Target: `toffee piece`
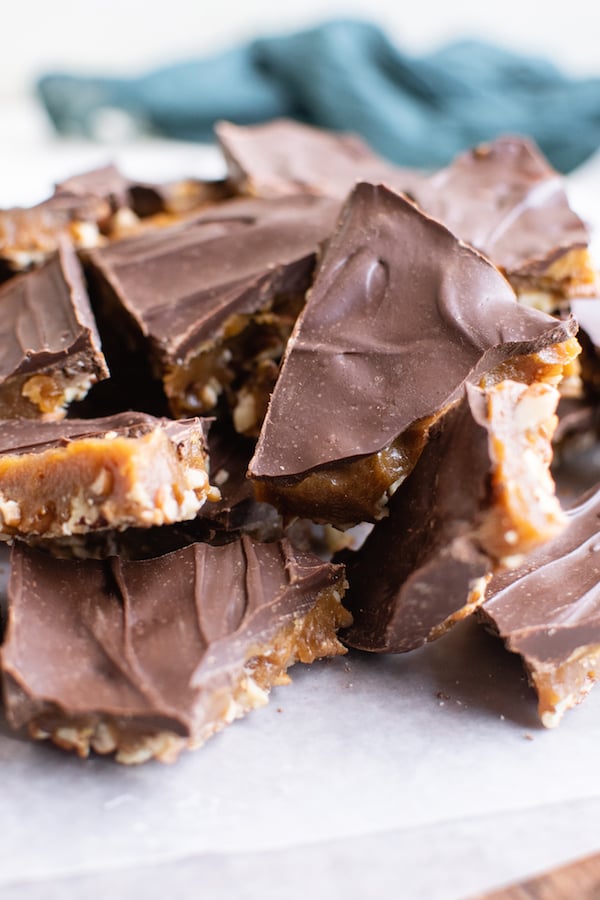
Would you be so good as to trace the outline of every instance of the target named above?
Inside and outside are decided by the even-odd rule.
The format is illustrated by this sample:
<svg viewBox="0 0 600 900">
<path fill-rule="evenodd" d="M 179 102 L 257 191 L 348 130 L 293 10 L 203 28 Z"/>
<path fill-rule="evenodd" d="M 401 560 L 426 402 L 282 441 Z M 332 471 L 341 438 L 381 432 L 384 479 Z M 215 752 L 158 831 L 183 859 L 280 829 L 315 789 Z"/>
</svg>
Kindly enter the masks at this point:
<svg viewBox="0 0 600 900">
<path fill-rule="evenodd" d="M 502 137 L 489 144 L 483 144 L 460 155 L 447 167 L 415 184 L 413 192 L 416 201 L 426 213 L 443 222 L 453 233 L 485 254 L 503 271 L 523 301 L 550 312 L 560 305 L 562 298 L 593 293 L 598 281 L 588 250 L 589 234 L 587 226 L 570 206 L 563 177 L 553 169 L 532 141 L 517 137 Z"/>
<path fill-rule="evenodd" d="M 204 421 L 197 419 L 174 421 L 133 412 L 100 419 L 65 420 L 59 423 L 35 423 L 25 420 L 0 420 L 0 539 L 65 537 L 85 533 L 97 529 L 160 525 L 193 518 L 207 498 L 218 498 L 220 493 L 209 485 Z"/>
<path fill-rule="evenodd" d="M 496 575 L 489 584 L 485 602 L 478 613 L 481 621 L 504 640 L 507 649 L 521 656 L 531 683 L 537 693 L 539 716 L 546 727 L 557 726 L 565 712 L 583 700 L 600 675 L 600 491 L 596 488 L 566 511 L 567 529 L 555 540 L 531 554 L 519 569 Z"/>
<path fill-rule="evenodd" d="M 556 389 L 543 384 L 526 385 L 506 380 L 484 391 L 467 385 L 467 396 L 446 413 L 431 430 L 429 440 L 413 472 L 390 501 L 389 517 L 376 525 L 360 550 L 348 556 L 348 577 L 350 585 L 347 604 L 355 619 L 343 638 L 352 647 L 377 652 L 406 652 L 441 636 L 457 621 L 471 614 L 483 600 L 485 585 L 493 570 L 515 562 L 539 544 L 549 540 L 563 529 L 565 521 L 548 468 L 551 457 L 550 440 L 556 424 L 555 410 L 559 396 Z"/>
<path fill-rule="evenodd" d="M 56 254 L 39 269 L 11 279 L 0 288 L 0 340 L 3 348 L 0 360 L 0 418 L 18 417 L 55 419 L 64 417 L 68 404 L 83 397 L 94 383 L 107 377 L 108 373 L 79 262 L 73 248 L 65 241 L 61 240 Z"/>
<path fill-rule="evenodd" d="M 173 219 L 194 213 L 203 207 L 231 198 L 232 192 L 225 180 L 205 181 L 190 178 L 162 183 L 135 182 L 130 185 L 130 202 L 135 213 L 142 219 L 164 216 L 165 223 L 169 221 L 168 216 Z"/>
<path fill-rule="evenodd" d="M 55 556 L 104 558 L 110 555 L 118 555 L 127 559 L 142 559 L 163 554 L 197 541 L 221 544 L 236 540 L 243 534 L 262 542 L 280 539 L 284 536 L 284 524 L 280 515 L 273 506 L 256 500 L 251 482 L 246 477 L 247 464 L 252 454 L 252 442 L 240 436 L 227 423 L 213 423 L 210 429 L 207 440 L 210 463 L 210 479 L 220 494 L 220 499 L 204 504 L 195 519 L 170 525 L 142 529 L 130 527 L 123 531 L 105 531 L 84 535 L 79 542 L 70 537 L 61 542 L 53 541 L 50 550 Z M 298 543 L 296 530 L 292 538 L 294 545 L 309 550 L 313 547 Z"/>
<path fill-rule="evenodd" d="M 66 238 L 79 249 L 97 246 L 104 240 L 100 230 L 100 223 L 107 221 L 112 212 L 109 200 L 94 193 L 57 190 L 51 197 L 32 207 L 0 210 L 0 260 L 8 274 L 24 271 L 42 264 L 55 253 L 62 238 Z M 77 176 L 72 180 L 76 181 L 84 176 Z"/>
<path fill-rule="evenodd" d="M 133 235 L 150 226 L 160 226 L 167 225 L 208 205 L 232 195 L 228 187 L 223 181 L 201 181 L 197 179 L 185 179 L 164 183 L 148 183 L 131 180 L 112 164 L 104 167 L 74 176 L 55 186 L 55 195 L 81 198 L 81 202 L 98 203 L 98 209 L 105 209 L 105 215 L 97 220 L 102 234 L 113 240 Z"/>
<path fill-rule="evenodd" d="M 200 746 L 207 738 L 253 708 L 266 704 L 271 686 L 287 683 L 286 669 L 295 662 L 344 653 L 335 631 L 351 619 L 340 602 L 345 587 L 343 568 L 295 551 L 287 541 L 263 545 L 244 538 L 219 548 L 197 543 L 174 553 L 147 561 L 127 562 L 114 558 L 103 562 L 57 560 L 17 543 L 12 552 L 7 632 L 1 654 L 7 720 L 13 728 L 27 727 L 32 738 L 49 740 L 84 757 L 91 751 L 115 754 L 118 762 L 132 764 L 153 758 L 172 762 L 183 748 Z"/>
<path fill-rule="evenodd" d="M 336 197 L 343 201 L 351 189 L 360 181 L 388 184 L 396 189 L 407 191 L 425 176 L 415 170 L 402 169 L 376 155 L 358 136 L 351 134 L 335 133 L 287 119 L 279 119 L 253 126 L 240 126 L 224 121 L 217 123 L 215 131 L 228 165 L 229 180 L 241 194 L 267 198 L 308 194 Z"/>
<path fill-rule="evenodd" d="M 360 184 L 351 194 L 319 267 L 309 298 L 289 342 L 249 472 L 255 481 L 258 499 L 270 501 L 286 514 L 302 516 L 340 526 L 383 517 L 387 501 L 416 463 L 432 423 L 463 393 L 466 381 L 484 385 L 509 378 L 526 382 L 560 380 L 564 366 L 579 352 L 573 319 L 562 322 L 518 304 L 508 283 L 486 259 L 456 239 L 444 226 L 421 213 L 412 203 L 382 186 Z"/>
<path fill-rule="evenodd" d="M 317 249 L 332 231 L 340 206 L 334 201 L 309 196 L 268 201 L 243 199 L 223 203 L 184 223 L 161 229 L 94 251 L 90 257 L 108 325 L 120 314 L 133 337 L 147 343 L 156 371 L 161 377 L 172 412 L 178 416 L 213 410 L 223 392 L 228 394 L 238 432 L 256 434 L 277 372 L 277 365 L 311 279 Z"/>
</svg>

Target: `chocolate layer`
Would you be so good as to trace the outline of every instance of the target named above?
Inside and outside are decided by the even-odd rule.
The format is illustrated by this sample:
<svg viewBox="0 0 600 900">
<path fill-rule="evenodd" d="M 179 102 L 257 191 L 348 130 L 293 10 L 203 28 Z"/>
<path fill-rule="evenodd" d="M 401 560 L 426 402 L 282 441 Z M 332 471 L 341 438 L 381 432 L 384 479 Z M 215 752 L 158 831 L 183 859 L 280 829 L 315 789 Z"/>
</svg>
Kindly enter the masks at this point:
<svg viewBox="0 0 600 900">
<path fill-rule="evenodd" d="M 519 137 L 504 137 L 461 154 L 446 168 L 414 184 L 413 196 L 424 211 L 443 222 L 453 233 L 485 254 L 512 280 L 540 277 L 558 260 L 573 251 L 586 249 L 589 243 L 589 232 L 583 221 L 570 207 L 563 178 L 549 164 L 533 142 Z M 577 286 L 569 284 L 571 272 L 556 272 L 556 283 L 562 282 L 566 291 Z M 590 266 L 587 288 L 594 276 Z"/>
<path fill-rule="evenodd" d="M 313 471 L 380 451 L 415 423 L 437 415 L 463 393 L 466 381 L 477 382 L 504 362 L 543 352 L 571 338 L 577 328 L 573 320 L 561 322 L 517 304 L 509 284 L 487 260 L 455 238 L 446 228 L 421 213 L 411 202 L 383 187 L 361 184 L 352 192 L 319 267 L 309 299 L 287 347 L 280 374 L 249 471 L 253 478 L 293 484 Z"/>
<path fill-rule="evenodd" d="M 600 675 L 600 491 L 595 489 L 566 511 L 568 528 L 556 539 L 531 555 L 521 567 L 511 572 L 496 575 L 489 585 L 485 603 L 480 612 L 481 620 L 502 638 L 510 651 L 521 655 L 531 682 L 538 694 L 540 715 L 544 725 L 551 727 L 558 724 L 564 712 L 582 700 Z"/>
<path fill-rule="evenodd" d="M 110 164 L 99 168 L 75 175 L 55 185 L 55 196 L 79 198 L 84 201 L 102 203 L 107 204 L 109 211 L 114 212 L 120 208 L 130 206 L 129 193 L 131 182 L 115 165 Z"/>
<path fill-rule="evenodd" d="M 377 183 L 383 182 L 399 190 L 409 191 L 424 176 L 416 171 L 397 167 L 378 156 L 357 136 L 330 132 L 287 119 L 279 119 L 264 124 L 241 127 L 228 122 L 221 122 L 216 125 L 215 130 L 227 162 L 230 181 L 240 193 L 260 197 L 276 197 L 309 194 L 345 198 L 350 190 L 360 181 Z"/>
<path fill-rule="evenodd" d="M 0 363 L 0 417 L 21 416 L 64 415 L 64 407 L 74 399 L 80 399 L 96 380 L 106 378 L 108 374 L 80 265 L 74 251 L 66 241 L 61 240 L 57 254 L 39 269 L 12 279 L 0 288 L 0 342 L 3 348 Z"/>
<path fill-rule="evenodd" d="M 74 562 L 55 559 L 17 544 L 12 552 L 8 627 L 1 655 L 7 718 L 15 729 L 27 724 L 34 735 L 49 737 L 86 755 L 91 744 L 102 753 L 118 749 L 123 762 L 137 762 L 156 754 L 156 738 L 181 738 L 198 743 L 253 705 L 262 705 L 266 698 L 257 654 L 268 668 L 269 652 L 276 658 L 276 641 L 292 632 L 315 607 L 323 591 L 343 590 L 343 569 L 294 551 L 288 542 L 258 545 L 245 537 L 239 542 L 216 548 L 200 543 L 159 558 L 135 563 L 118 560 Z M 336 616 L 348 618 L 338 603 L 339 609 L 326 626 L 322 621 L 312 636 L 303 633 L 304 645 L 293 642 L 293 654 L 286 663 L 344 652 L 335 639 Z"/>
<path fill-rule="evenodd" d="M 268 306 L 277 294 L 302 292 L 308 286 L 317 248 L 332 230 L 339 208 L 337 203 L 321 198 L 300 197 L 275 201 L 247 200 L 229 201 L 209 210 L 190 221 L 154 231 L 91 252 L 91 263 L 104 286 L 127 313 L 131 322 L 149 342 L 159 367 L 183 364 L 188 355 L 220 336 L 227 321 L 234 315 L 252 314 Z"/>
<path fill-rule="evenodd" d="M 549 433 L 555 423 L 553 413 L 559 398 L 556 390 L 544 385 L 527 386 L 505 381 L 484 392 L 468 385 L 466 397 L 438 421 L 414 470 L 390 501 L 388 517 L 377 524 L 359 551 L 347 555 L 349 591 L 346 601 L 355 621 L 343 638 L 351 647 L 378 652 L 406 652 L 442 635 L 454 622 L 470 614 L 483 599 L 484 586 L 494 568 L 559 532 L 565 524 L 547 472 Z"/>
<path fill-rule="evenodd" d="M 159 419 L 144 413 L 133 411 L 95 419 L 68 419 L 58 422 L 45 422 L 41 423 L 24 420 L 0 420 L 0 455 L 22 455 L 30 453 L 41 453 L 48 449 L 65 447 L 75 440 L 115 437 L 139 438 L 151 432 L 159 425 L 177 441 L 180 434 L 185 432 L 187 425 L 186 421 L 177 421 L 164 418 Z M 208 433 L 208 425 L 206 420 L 198 420 L 204 433 Z"/>
</svg>

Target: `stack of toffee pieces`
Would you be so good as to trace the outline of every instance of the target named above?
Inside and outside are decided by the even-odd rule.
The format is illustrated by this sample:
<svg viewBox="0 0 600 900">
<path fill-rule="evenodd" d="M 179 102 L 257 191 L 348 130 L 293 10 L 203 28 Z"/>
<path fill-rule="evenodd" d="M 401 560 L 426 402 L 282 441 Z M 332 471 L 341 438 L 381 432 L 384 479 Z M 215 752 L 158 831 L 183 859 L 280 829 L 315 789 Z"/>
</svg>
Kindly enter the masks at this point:
<svg viewBox="0 0 600 900">
<path fill-rule="evenodd" d="M 120 762 L 168 761 L 266 700 L 271 685 L 286 683 L 289 665 L 343 653 L 349 647 L 375 652 L 405 652 L 441 636 L 457 621 L 474 612 L 523 657 L 545 725 L 553 725 L 592 685 L 600 652 L 599 539 L 600 493 L 592 492 L 563 512 L 549 469 L 557 423 L 562 452 L 596 432 L 600 328 L 594 328 L 595 282 L 585 226 L 569 206 L 561 179 L 527 139 L 505 138 L 465 153 L 440 172 L 428 174 L 393 167 L 355 138 L 279 121 L 250 129 L 223 123 L 216 128 L 230 174 L 222 183 L 136 184 L 111 167 L 71 178 L 36 208 L 0 211 L 0 533 L 13 546 L 1 664 L 6 715 L 11 726 L 80 753 L 114 753 Z M 371 523 L 362 546 L 347 534 L 358 523 Z M 582 358 L 572 309 L 584 328 Z"/>
</svg>

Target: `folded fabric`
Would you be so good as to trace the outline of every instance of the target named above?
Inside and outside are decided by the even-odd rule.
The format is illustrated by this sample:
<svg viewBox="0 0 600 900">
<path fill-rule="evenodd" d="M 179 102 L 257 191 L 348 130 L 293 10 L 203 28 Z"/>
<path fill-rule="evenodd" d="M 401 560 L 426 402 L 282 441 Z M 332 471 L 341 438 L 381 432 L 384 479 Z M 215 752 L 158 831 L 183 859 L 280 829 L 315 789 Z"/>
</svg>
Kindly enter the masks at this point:
<svg viewBox="0 0 600 900">
<path fill-rule="evenodd" d="M 518 55 L 489 44 L 471 41 L 456 43 L 419 58 L 400 52 L 377 26 L 363 21 L 338 20 L 292 34 L 259 39 L 215 57 L 183 62 L 131 79 L 91 78 L 49 73 L 39 81 L 38 89 L 57 131 L 94 136 L 100 111 L 117 109 L 130 116 L 138 128 L 180 139 L 210 140 L 214 121 L 223 118 L 242 124 L 256 123 L 277 116 L 289 116 L 324 127 L 359 133 L 379 152 L 398 164 L 431 168 L 446 164 L 455 154 L 466 147 L 509 131 L 533 137 L 556 168 L 569 172 L 600 147 L 600 78 L 576 79 L 566 77 L 548 61 Z"/>
</svg>

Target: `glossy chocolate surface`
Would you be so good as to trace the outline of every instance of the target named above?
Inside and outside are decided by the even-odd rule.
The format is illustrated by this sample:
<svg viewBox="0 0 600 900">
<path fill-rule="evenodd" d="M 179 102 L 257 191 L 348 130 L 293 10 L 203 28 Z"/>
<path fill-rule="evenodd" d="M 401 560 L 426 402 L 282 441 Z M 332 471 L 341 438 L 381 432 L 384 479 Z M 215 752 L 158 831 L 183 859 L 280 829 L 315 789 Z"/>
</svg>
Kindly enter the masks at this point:
<svg viewBox="0 0 600 900">
<path fill-rule="evenodd" d="M 0 420 L 0 454 L 8 454 L 21 455 L 27 453 L 40 453 L 52 448 L 63 446 L 74 440 L 111 437 L 116 436 L 131 438 L 139 437 L 152 431 L 158 427 L 163 428 L 172 441 L 177 442 L 187 434 L 190 423 L 201 423 L 204 435 L 208 432 L 208 421 L 200 419 L 174 420 L 154 417 L 141 412 L 128 412 L 105 417 L 90 419 L 66 419 L 59 422 L 41 422 L 25 419 Z"/>
<path fill-rule="evenodd" d="M 520 137 L 502 137 L 493 142 L 467 151 L 459 156 L 447 167 L 415 184 L 413 190 L 414 199 L 424 211 L 441 221 L 462 240 L 477 248 L 508 274 L 534 275 L 544 271 L 553 260 L 571 249 L 588 247 L 589 233 L 583 221 L 570 207 L 563 178 L 548 163 L 533 142 Z"/>
<path fill-rule="evenodd" d="M 216 690 L 230 691 L 231 680 L 259 645 L 269 642 L 290 620 L 311 610 L 319 593 L 340 578 L 341 568 L 294 551 L 289 543 L 258 544 L 244 538 L 219 548 L 196 543 L 174 553 L 147 561 L 125 562 L 119 559 L 75 561 L 57 560 L 17 543 L 12 553 L 7 634 L 1 653 L 7 715 L 13 727 L 20 727 L 41 712 L 56 709 L 59 720 L 97 715 L 125 722 L 129 729 L 167 730 L 188 737 L 206 717 L 210 721 L 216 712 L 211 708 Z"/>
<path fill-rule="evenodd" d="M 520 568 L 495 576 L 489 585 L 480 615 L 504 640 L 509 650 L 520 654 L 528 668 L 557 667 L 578 651 L 600 643 L 600 490 L 595 489 L 566 511 L 568 526 L 561 536 L 531 554 Z"/>
<path fill-rule="evenodd" d="M 108 374 L 100 346 L 100 340 L 92 313 L 80 265 L 75 253 L 67 242 L 60 240 L 58 252 L 39 269 L 13 278 L 0 288 L 0 341 L 2 348 L 0 363 L 0 383 L 12 376 L 35 372 L 45 367 L 64 365 L 68 372 L 69 360 L 74 354 L 84 352 L 88 362 L 87 368 L 98 378 L 105 378 Z"/>
<path fill-rule="evenodd" d="M 183 223 L 147 232 L 140 236 L 117 242 L 91 253 L 91 263 L 96 273 L 142 335 L 149 339 L 156 354 L 163 363 L 176 364 L 219 335 L 228 319 L 235 314 L 250 314 L 269 306 L 276 295 L 304 293 L 309 284 L 317 249 L 332 231 L 339 211 L 339 203 L 323 198 L 299 197 L 274 201 L 242 199 L 222 203 Z"/>
<path fill-rule="evenodd" d="M 508 359 L 531 354 L 569 338 L 577 328 L 572 320 L 559 322 L 546 315 L 519 305 L 509 284 L 486 259 L 456 239 L 444 226 L 422 214 L 412 203 L 384 187 L 361 184 L 352 192 L 317 272 L 309 298 L 290 339 L 249 473 L 256 478 L 291 479 L 322 466 L 381 451 L 416 421 L 437 414 L 461 394 L 467 381 L 477 383 L 481 375 Z"/>
<path fill-rule="evenodd" d="M 55 185 L 55 197 L 69 196 L 91 200 L 106 201 L 111 211 L 129 205 L 129 192 L 131 181 L 115 166 L 111 164 L 73 176 Z"/>
<path fill-rule="evenodd" d="M 261 125 L 241 127 L 228 122 L 219 122 L 215 129 L 228 165 L 230 180 L 241 193 L 264 197 L 277 197 L 304 194 L 338 197 L 343 200 L 356 183 L 362 181 L 387 184 L 398 190 L 410 191 L 424 176 L 419 171 L 400 168 L 376 155 L 359 137 L 351 134 L 335 133 L 286 119 L 279 119 Z"/>
</svg>

